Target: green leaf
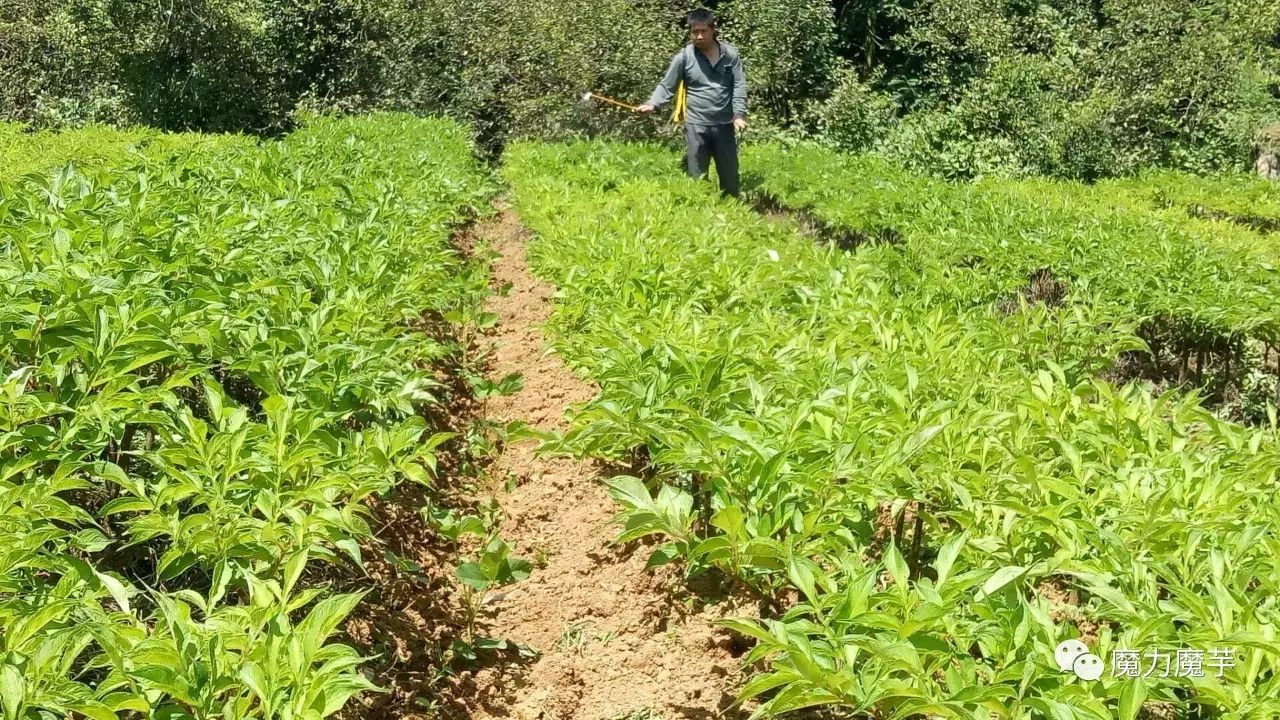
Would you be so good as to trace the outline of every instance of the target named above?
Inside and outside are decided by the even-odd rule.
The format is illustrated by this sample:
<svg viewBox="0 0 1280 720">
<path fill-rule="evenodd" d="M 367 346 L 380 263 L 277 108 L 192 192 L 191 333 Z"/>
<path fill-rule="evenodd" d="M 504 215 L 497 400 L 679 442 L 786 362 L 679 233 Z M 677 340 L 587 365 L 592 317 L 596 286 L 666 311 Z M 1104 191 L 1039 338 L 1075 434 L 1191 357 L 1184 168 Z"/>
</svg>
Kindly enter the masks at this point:
<svg viewBox="0 0 1280 720">
<path fill-rule="evenodd" d="M 320 600 L 302 622 L 298 624 L 296 635 L 302 636 L 305 640 L 304 650 L 312 656 L 319 651 L 325 641 L 364 597 L 360 592 L 334 595 Z"/>
<path fill-rule="evenodd" d="M 126 613 L 131 611 L 129 600 L 128 601 L 129 592 L 121 581 L 108 574 L 95 572 L 97 577 L 107 591 L 115 601 L 118 606 Z"/>
<path fill-rule="evenodd" d="M 269 681 L 263 669 L 252 660 L 244 662 L 240 668 L 239 677 L 245 684 L 258 698 L 264 707 L 270 712 L 273 708 L 269 691 Z"/>
<path fill-rule="evenodd" d="M 1025 573 L 1028 568 L 1021 566 L 1006 566 L 999 569 L 985 582 L 980 590 L 975 596 L 975 601 L 979 601 L 999 590 L 1012 581 Z"/>
<path fill-rule="evenodd" d="M 650 555 L 646 563 L 646 569 L 651 569 L 665 565 L 676 559 L 679 555 L 678 547 L 673 543 L 666 543 L 655 549 Z"/>
<path fill-rule="evenodd" d="M 21 716 L 26 694 L 26 688 L 24 679 L 20 669 L 10 664 L 4 664 L 0 669 L 0 704 L 3 708 L 6 720 L 17 720 Z"/>
<path fill-rule="evenodd" d="M 896 543 L 890 542 L 889 547 L 884 551 L 883 561 L 888 572 L 893 580 L 895 585 L 901 588 L 907 588 L 909 577 L 909 569 L 905 560 L 897 548 Z"/>
<path fill-rule="evenodd" d="M 401 470 L 409 481 L 424 487 L 432 487 L 433 483 L 431 476 L 426 468 L 413 462 L 402 464 Z"/>
<path fill-rule="evenodd" d="M 1140 678 L 1126 680 L 1121 692 L 1118 710 L 1118 720 L 1136 720 L 1147 695 L 1147 688 L 1144 680 Z"/>
<path fill-rule="evenodd" d="M 304 549 L 295 552 L 289 557 L 284 566 L 283 583 L 283 595 L 287 596 L 291 593 L 294 586 L 304 570 L 308 559 L 308 552 Z"/>
<path fill-rule="evenodd" d="M 794 682 L 794 678 L 785 673 L 766 673 L 755 677 L 743 687 L 739 694 L 742 699 L 750 699 L 777 688 L 782 687 Z"/>
<path fill-rule="evenodd" d="M 499 579 L 505 584 L 513 582 L 517 582 L 528 578 L 532 570 L 531 564 L 527 561 L 521 558 L 512 557 L 507 560 L 505 570 Z"/>
<path fill-rule="evenodd" d="M 146 499 L 126 496 L 112 500 L 102 507 L 99 513 L 102 517 L 108 517 L 112 515 L 127 512 L 144 512 L 152 510 L 153 506 L 151 502 Z"/>
<path fill-rule="evenodd" d="M 746 636 L 754 638 L 765 644 L 773 644 L 778 641 L 767 629 L 761 626 L 761 621 L 744 618 L 724 618 L 715 620 L 715 624 L 735 631 Z"/>
<path fill-rule="evenodd" d="M 96 704 L 80 704 L 70 706 L 70 710 L 93 720 L 119 720 L 118 715 L 110 709 L 102 705 Z"/>
<path fill-rule="evenodd" d="M 934 586 L 940 590 L 950 576 L 951 571 L 956 559 L 967 541 L 967 534 L 963 533 L 948 541 L 939 551 L 938 556 L 934 564 L 937 576 Z"/>
<path fill-rule="evenodd" d="M 483 591 L 489 588 L 492 583 L 492 579 L 486 574 L 481 566 L 475 562 L 467 562 L 460 564 L 456 571 L 457 577 L 465 584 L 477 590 Z"/>
</svg>

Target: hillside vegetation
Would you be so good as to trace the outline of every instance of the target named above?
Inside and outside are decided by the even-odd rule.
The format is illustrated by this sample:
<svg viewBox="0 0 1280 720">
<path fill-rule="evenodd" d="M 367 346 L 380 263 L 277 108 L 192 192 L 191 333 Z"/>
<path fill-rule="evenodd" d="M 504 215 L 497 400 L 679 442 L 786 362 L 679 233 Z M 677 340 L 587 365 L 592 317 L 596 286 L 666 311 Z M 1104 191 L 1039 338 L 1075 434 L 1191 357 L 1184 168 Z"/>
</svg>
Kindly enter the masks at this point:
<svg viewBox="0 0 1280 720">
<path fill-rule="evenodd" d="M 918 170 L 952 177 L 1047 174 L 1088 180 L 1161 167 L 1198 171 L 1247 169 L 1258 149 L 1280 142 L 1271 127 L 1280 123 L 1280 6 L 1268 0 L 1054 0 L 1037 4 L 1008 0 L 728 0 L 710 3 L 722 19 L 723 37 L 742 48 L 752 86 L 751 109 L 757 134 L 816 138 L 847 150 L 876 149 Z M 576 101 L 588 89 L 640 103 L 657 82 L 671 54 L 685 41 L 682 19 L 689 5 L 668 0 L 605 0 L 588 6 L 565 0 L 184 0 L 171 3 L 116 2 L 112 0 L 36 0 L 0 6 L 0 116 L 36 124 L 139 123 L 172 130 L 276 132 L 289 129 L 300 106 L 353 111 L 388 108 L 447 114 L 471 123 L 490 152 L 510 137 L 562 138 L 583 133 L 652 136 L 655 124 L 607 109 L 581 108 Z"/>
</svg>

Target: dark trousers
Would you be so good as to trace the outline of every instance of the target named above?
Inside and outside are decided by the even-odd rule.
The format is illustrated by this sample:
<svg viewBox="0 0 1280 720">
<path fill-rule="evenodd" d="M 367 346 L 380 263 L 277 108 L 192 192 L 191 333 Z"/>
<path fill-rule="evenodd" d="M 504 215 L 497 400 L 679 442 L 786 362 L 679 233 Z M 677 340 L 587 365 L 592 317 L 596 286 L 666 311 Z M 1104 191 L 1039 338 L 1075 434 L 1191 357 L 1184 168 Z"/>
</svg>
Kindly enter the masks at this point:
<svg viewBox="0 0 1280 720">
<path fill-rule="evenodd" d="M 685 129 L 687 170 L 690 177 L 701 180 L 708 173 L 710 160 L 714 158 L 721 191 L 724 195 L 739 196 L 739 175 L 738 152 L 734 128 L 731 124 L 723 125 L 700 125 L 685 123 Z"/>
</svg>

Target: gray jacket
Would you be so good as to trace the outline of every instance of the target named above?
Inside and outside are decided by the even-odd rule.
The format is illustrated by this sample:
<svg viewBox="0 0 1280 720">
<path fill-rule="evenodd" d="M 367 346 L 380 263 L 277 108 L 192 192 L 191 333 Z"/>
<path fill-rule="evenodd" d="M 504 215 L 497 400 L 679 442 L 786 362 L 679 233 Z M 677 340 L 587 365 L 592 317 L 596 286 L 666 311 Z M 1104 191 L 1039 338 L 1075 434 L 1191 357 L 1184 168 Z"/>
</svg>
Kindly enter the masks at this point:
<svg viewBox="0 0 1280 720">
<path fill-rule="evenodd" d="M 720 48 L 720 57 L 714 66 L 690 43 L 674 56 L 663 79 L 654 90 L 647 103 L 657 108 L 667 103 L 674 97 L 678 81 L 684 80 L 687 92 L 686 123 L 698 125 L 729 125 L 736 117 L 746 118 L 747 81 L 741 57 L 737 49 L 728 43 L 717 41 Z"/>
</svg>

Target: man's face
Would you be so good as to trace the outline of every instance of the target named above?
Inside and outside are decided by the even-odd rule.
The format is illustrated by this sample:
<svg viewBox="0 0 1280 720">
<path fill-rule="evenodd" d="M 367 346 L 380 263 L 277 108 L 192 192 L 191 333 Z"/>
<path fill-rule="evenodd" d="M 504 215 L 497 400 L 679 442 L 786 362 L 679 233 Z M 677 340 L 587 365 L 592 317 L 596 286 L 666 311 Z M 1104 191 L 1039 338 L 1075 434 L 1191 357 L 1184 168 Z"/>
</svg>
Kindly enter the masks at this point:
<svg viewBox="0 0 1280 720">
<path fill-rule="evenodd" d="M 711 25 L 702 23 L 694 23 L 689 26 L 689 35 L 692 42 L 697 48 L 705 50 L 711 48 L 715 43 L 715 30 Z"/>
</svg>

